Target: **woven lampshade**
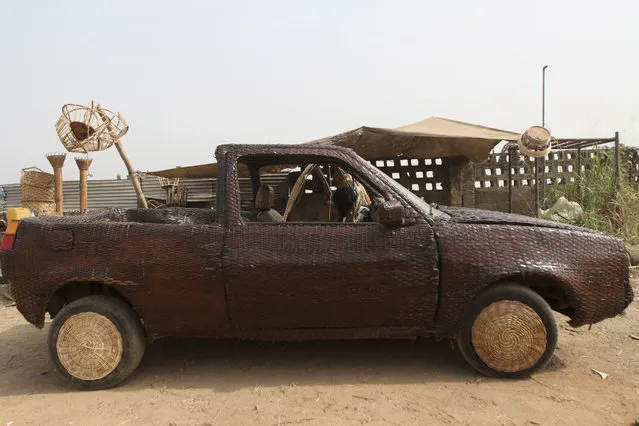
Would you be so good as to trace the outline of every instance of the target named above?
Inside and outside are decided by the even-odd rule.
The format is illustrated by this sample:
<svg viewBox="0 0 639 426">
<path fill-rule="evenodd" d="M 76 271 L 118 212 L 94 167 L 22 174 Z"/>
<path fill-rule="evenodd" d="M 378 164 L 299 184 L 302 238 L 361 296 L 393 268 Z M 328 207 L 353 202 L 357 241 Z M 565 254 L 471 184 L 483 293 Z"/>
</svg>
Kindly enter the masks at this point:
<svg viewBox="0 0 639 426">
<path fill-rule="evenodd" d="M 540 126 L 532 126 L 525 131 L 520 137 L 517 142 L 520 149 L 525 155 L 532 157 L 544 157 L 551 151 L 552 141 L 552 137 L 549 130 Z"/>
<path fill-rule="evenodd" d="M 84 153 L 108 149 L 118 140 L 127 133 L 129 126 L 121 115 L 105 109 L 91 101 L 88 106 L 73 104 L 67 104 L 62 107 L 62 114 L 56 124 L 56 130 L 61 142 L 69 152 Z"/>
<path fill-rule="evenodd" d="M 67 104 L 62 107 L 62 114 L 56 123 L 56 130 L 60 140 L 67 151 L 77 153 L 85 153 L 105 150 L 115 145 L 131 177 L 131 182 L 134 187 L 140 208 L 147 208 L 147 203 L 139 181 L 136 176 L 136 172 L 126 154 L 120 140 L 127 133 L 129 126 L 121 115 L 106 109 L 91 101 L 88 106 L 73 104 Z M 86 170 L 81 170 L 81 175 L 86 174 Z M 81 187 L 87 188 L 81 182 Z M 80 168 L 81 163 L 76 160 Z"/>
</svg>

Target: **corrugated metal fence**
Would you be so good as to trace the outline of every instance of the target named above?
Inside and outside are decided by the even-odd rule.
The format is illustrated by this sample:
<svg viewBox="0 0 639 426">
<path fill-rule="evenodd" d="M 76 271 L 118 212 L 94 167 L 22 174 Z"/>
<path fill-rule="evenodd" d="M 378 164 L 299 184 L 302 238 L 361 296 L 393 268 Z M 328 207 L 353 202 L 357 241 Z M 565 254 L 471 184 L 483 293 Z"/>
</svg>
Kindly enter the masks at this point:
<svg viewBox="0 0 639 426">
<path fill-rule="evenodd" d="M 133 208 L 137 206 L 136 196 L 130 180 L 126 179 L 118 180 L 88 180 L 88 203 L 89 209 L 109 208 Z M 188 191 L 188 202 L 210 202 L 215 200 L 216 188 L 216 179 L 185 179 L 181 181 Z M 65 211 L 79 211 L 79 181 L 65 181 L 63 186 Z M 151 176 L 143 176 L 142 181 L 142 187 L 146 197 L 161 200 L 166 200 L 166 191 L 160 186 L 158 178 Z M 20 184 L 3 185 L 6 195 L 6 208 L 20 207 L 22 196 Z M 262 182 L 277 187 L 289 178 L 287 173 L 278 173 L 262 176 Z M 250 179 L 241 178 L 240 183 L 242 194 L 252 198 Z"/>
</svg>

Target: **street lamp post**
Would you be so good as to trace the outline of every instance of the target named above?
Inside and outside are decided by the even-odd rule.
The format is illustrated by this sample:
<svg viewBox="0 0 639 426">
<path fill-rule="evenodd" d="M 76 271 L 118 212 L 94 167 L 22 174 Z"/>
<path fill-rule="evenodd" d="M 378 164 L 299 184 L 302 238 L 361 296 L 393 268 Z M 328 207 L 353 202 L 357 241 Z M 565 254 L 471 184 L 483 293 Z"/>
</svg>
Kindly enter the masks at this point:
<svg viewBox="0 0 639 426">
<path fill-rule="evenodd" d="M 535 196 L 536 216 L 539 217 L 540 215 L 539 211 L 540 207 L 540 185 L 539 172 L 540 164 L 541 162 L 542 174 L 542 184 L 544 196 L 545 194 L 546 180 L 545 175 L 545 156 L 540 162 L 538 156 L 535 160 Z M 544 65 L 542 69 L 542 127 L 545 127 L 545 75 L 548 65 Z"/>
<path fill-rule="evenodd" d="M 546 70 L 548 67 L 548 65 L 544 65 L 542 69 L 542 127 L 545 127 L 545 74 Z"/>
</svg>

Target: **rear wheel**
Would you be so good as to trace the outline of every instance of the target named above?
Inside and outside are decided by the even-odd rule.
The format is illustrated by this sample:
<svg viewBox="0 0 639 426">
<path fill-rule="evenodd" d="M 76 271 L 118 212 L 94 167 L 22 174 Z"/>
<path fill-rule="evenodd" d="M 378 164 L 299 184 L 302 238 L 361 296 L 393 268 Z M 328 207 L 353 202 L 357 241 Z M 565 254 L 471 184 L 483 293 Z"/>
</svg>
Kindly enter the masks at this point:
<svg viewBox="0 0 639 426">
<path fill-rule="evenodd" d="M 94 295 L 79 299 L 65 306 L 55 317 L 50 327 L 48 344 L 52 359 L 58 370 L 75 384 L 85 389 L 95 390 L 111 388 L 119 384 L 132 374 L 139 364 L 145 349 L 145 339 L 141 323 L 134 311 L 123 301 L 108 296 Z"/>
<path fill-rule="evenodd" d="M 553 355 L 557 341 L 557 328 L 551 308 L 543 298 L 529 288 L 514 284 L 502 284 L 488 289 L 475 300 L 462 320 L 458 336 L 458 344 L 462 354 L 469 364 L 483 374 L 499 377 L 519 377 L 528 376 L 546 365 Z"/>
</svg>

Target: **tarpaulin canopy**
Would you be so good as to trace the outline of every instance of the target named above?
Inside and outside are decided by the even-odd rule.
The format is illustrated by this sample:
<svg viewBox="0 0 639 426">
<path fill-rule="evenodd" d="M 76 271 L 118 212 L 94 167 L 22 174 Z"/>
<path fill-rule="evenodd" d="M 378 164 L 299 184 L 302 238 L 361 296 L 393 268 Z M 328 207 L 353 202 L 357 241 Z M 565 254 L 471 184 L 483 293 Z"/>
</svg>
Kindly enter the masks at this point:
<svg viewBox="0 0 639 426">
<path fill-rule="evenodd" d="M 516 141 L 521 134 L 437 117 L 431 117 L 413 124 L 393 129 L 362 127 L 336 135 L 308 142 L 308 144 L 334 145 L 350 148 L 367 160 L 386 159 L 402 156 L 412 158 L 438 158 L 452 156 L 464 156 L 475 162 L 482 162 L 487 159 L 491 150 L 501 141 Z M 194 178 L 211 177 L 216 176 L 217 167 L 215 163 L 164 170 L 148 173 L 158 176 L 173 178 L 179 177 Z"/>
</svg>

